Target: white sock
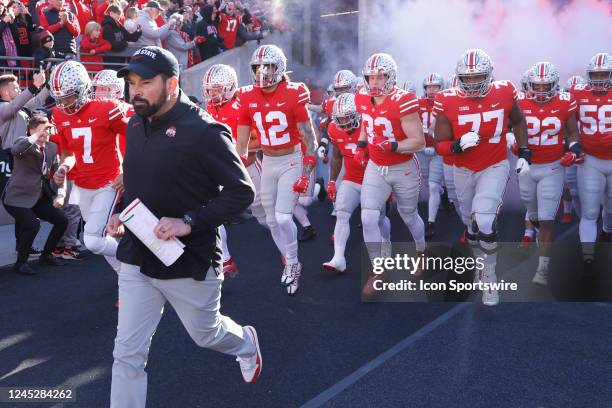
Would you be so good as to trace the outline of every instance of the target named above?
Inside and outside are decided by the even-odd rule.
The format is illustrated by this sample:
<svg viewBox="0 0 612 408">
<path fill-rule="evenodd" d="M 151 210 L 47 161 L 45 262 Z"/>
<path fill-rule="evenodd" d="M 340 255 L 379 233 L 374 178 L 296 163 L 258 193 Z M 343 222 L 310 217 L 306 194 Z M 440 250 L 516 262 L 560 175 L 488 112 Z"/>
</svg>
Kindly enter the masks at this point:
<svg viewBox="0 0 612 408">
<path fill-rule="evenodd" d="M 293 214 L 302 227 L 307 227 L 311 225 L 307 215 L 307 211 L 305 207 L 298 203 L 294 208 Z"/>
<path fill-rule="evenodd" d="M 595 245 L 597 234 L 597 219 L 592 220 L 588 220 L 582 217 L 579 224 L 579 233 L 583 254 L 584 259 L 593 259 L 594 255 Z"/>
<path fill-rule="evenodd" d="M 424 236 L 425 230 L 423 221 L 416 211 L 410 214 L 406 214 L 398 208 L 398 211 L 401 217 L 405 224 L 408 228 L 415 242 L 416 251 L 422 252 L 425 251 L 426 247 L 425 237 Z"/>
<path fill-rule="evenodd" d="M 390 242 L 391 240 L 391 224 L 389 218 L 383 214 L 380 218 L 379 222 L 379 226 L 381 234 L 383 241 Z"/>
<path fill-rule="evenodd" d="M 268 223 L 268 224 L 272 237 L 281 255 L 282 256 L 286 256 L 286 245 L 284 237 L 282 232 L 277 222 Z"/>
<path fill-rule="evenodd" d="M 351 214 L 347 212 L 343 211 L 338 211 L 336 217 L 336 222 L 334 232 L 334 258 L 340 257 L 344 259 L 346 244 L 350 234 L 350 227 L 349 222 Z"/>
<path fill-rule="evenodd" d="M 440 204 L 441 200 L 441 196 L 442 188 L 441 186 L 435 183 L 430 183 L 429 186 L 428 214 L 428 222 L 434 223 L 436 219 Z"/>
<path fill-rule="evenodd" d="M 224 225 L 221 225 L 219 229 L 220 229 L 220 233 L 222 244 L 223 258 L 223 262 L 225 262 L 232 258 L 228 248 L 227 241 L 227 235 L 226 230 Z"/>
<path fill-rule="evenodd" d="M 362 227 L 364 240 L 370 259 L 381 257 L 380 244 L 383 238 L 382 239 L 381 231 L 379 226 L 380 210 L 362 209 L 361 212 Z"/>
<path fill-rule="evenodd" d="M 550 257 L 544 256 L 539 256 L 539 261 L 537 271 L 546 273 L 548 270 L 550 259 Z"/>
</svg>

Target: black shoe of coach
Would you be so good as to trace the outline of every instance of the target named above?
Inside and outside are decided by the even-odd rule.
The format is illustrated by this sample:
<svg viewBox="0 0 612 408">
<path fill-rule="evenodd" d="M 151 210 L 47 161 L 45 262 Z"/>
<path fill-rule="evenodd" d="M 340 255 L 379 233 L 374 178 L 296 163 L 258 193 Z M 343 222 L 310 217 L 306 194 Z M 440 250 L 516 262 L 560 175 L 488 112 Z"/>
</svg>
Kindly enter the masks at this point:
<svg viewBox="0 0 612 408">
<path fill-rule="evenodd" d="M 28 264 L 22 263 L 16 263 L 13 268 L 13 272 L 24 275 L 35 275 L 38 273 L 32 269 Z"/>
<path fill-rule="evenodd" d="M 57 266 L 62 266 L 66 264 L 64 260 L 55 257 L 50 254 L 44 254 L 46 255 L 41 255 L 38 262 L 42 265 Z"/>
</svg>

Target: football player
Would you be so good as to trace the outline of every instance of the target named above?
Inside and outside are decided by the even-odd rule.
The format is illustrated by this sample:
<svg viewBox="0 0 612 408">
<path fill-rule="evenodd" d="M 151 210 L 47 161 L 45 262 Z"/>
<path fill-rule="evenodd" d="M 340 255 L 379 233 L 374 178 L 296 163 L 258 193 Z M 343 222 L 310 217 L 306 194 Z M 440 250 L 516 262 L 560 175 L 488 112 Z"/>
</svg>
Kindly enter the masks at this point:
<svg viewBox="0 0 612 408">
<path fill-rule="evenodd" d="M 250 64 L 253 86 L 244 87 L 240 97 L 240 113 L 238 127 L 237 151 L 240 156 L 246 159 L 251 126 L 256 128 L 263 154 L 263 166 L 261 178 L 261 201 L 266 213 L 266 223 L 279 250 L 285 258 L 285 265 L 280 282 L 285 286 L 289 295 L 295 294 L 299 288 L 299 282 L 302 266 L 298 259 L 297 228 L 293 220 L 293 212 L 299 194 L 306 192 L 310 183 L 309 176 L 316 164 L 315 153 L 316 149 L 315 134 L 306 105 L 310 100 L 309 89 L 302 83 L 290 82 L 286 74 L 286 58 L 282 50 L 274 45 L 263 45 L 256 49 L 251 58 Z M 300 146 L 302 140 L 306 146 L 306 156 L 303 155 Z"/>
<path fill-rule="evenodd" d="M 411 81 L 409 80 L 405 80 L 402 85 L 402 89 L 407 92 L 414 94 L 416 94 L 416 88 L 415 84 Z"/>
<path fill-rule="evenodd" d="M 204 73 L 202 86 L 203 96 L 206 101 L 206 110 L 216 120 L 227 125 L 231 130 L 233 138 L 237 137 L 238 122 L 240 107 L 238 83 L 236 72 L 232 67 L 224 64 L 214 64 Z M 254 200 L 250 207 L 253 215 L 261 225 L 267 228 L 265 212 L 261 204 L 260 190 L 261 182 L 261 162 L 257 159 L 258 141 L 256 137 L 250 137 L 248 147 L 248 154 L 245 165 L 255 187 L 256 195 Z M 223 252 L 223 269 L 225 277 L 234 278 L 238 272 L 238 268 L 230 253 L 227 243 L 227 233 L 224 225 L 221 225 L 220 230 Z"/>
<path fill-rule="evenodd" d="M 507 81 L 492 81 L 493 63 L 484 50 L 472 49 L 464 53 L 457 63 L 455 71 L 459 86 L 437 94 L 434 109 L 436 117 L 434 134 L 437 151 L 443 155 L 455 154 L 454 180 L 462 217 L 467 229 L 466 237 L 476 257 L 484 259 L 484 267 L 479 273 L 482 282 L 496 282 L 495 268 L 498 236 L 496 220 L 509 174 L 505 133 L 510 120 L 519 148 L 519 158 L 516 169 L 519 174 L 529 171 L 531 152 L 527 146 L 526 123 L 517 101 L 517 92 L 513 84 Z M 499 295 L 496 290 L 483 291 L 483 304 L 493 306 L 499 302 Z"/>
<path fill-rule="evenodd" d="M 530 70 L 527 79 L 527 93 L 519 93 L 519 106 L 526 119 L 528 136 L 528 146 L 532 152 L 532 164 L 528 173 L 521 174 L 518 179 L 521 198 L 527 209 L 527 218 L 539 228 L 539 261 L 536 272 L 532 280 L 535 284 L 546 285 L 550 258 L 550 250 L 554 232 L 554 221 L 562 195 L 564 182 L 564 169 L 561 165 L 568 166 L 580 160 L 581 150 L 578 141 L 578 131 L 576 117 L 576 102 L 569 93 L 559 91 L 559 73 L 551 62 L 538 62 Z M 570 151 L 564 155 L 564 148 L 566 140 Z"/>
<path fill-rule="evenodd" d="M 426 146 L 424 150 L 417 153 L 421 170 L 424 179 L 428 181 L 429 196 L 428 199 L 428 220 L 425 230 L 425 237 L 430 238 L 434 236 L 435 232 L 435 222 L 440 204 L 443 191 L 444 174 L 442 157 L 436 154 L 434 146 L 433 134 L 428 131 L 432 128 L 433 119 L 431 112 L 433 108 L 435 95 L 444 88 L 444 79 L 439 73 L 430 73 L 425 78 L 422 85 L 424 96 L 419 98 L 419 111 L 423 127 L 423 132 L 425 136 Z"/>
<path fill-rule="evenodd" d="M 77 197 L 82 216 L 85 222 L 84 235 L 85 246 L 94 253 L 104 255 L 109 264 L 118 272 L 120 264 L 116 259 L 117 240 L 104 234 L 105 227 L 123 187 L 120 153 L 118 147 L 118 137 L 125 137 L 127 122 L 125 103 L 112 99 L 91 99 L 92 83 L 84 66 L 77 61 L 66 61 L 59 64 L 53 69 L 50 79 L 51 96 L 55 99 L 56 105 L 52 113 L 53 121 L 57 127 L 62 151 L 60 167 L 54 176 L 56 182 L 61 183 L 70 171 L 76 172 L 73 179 L 75 186 L 73 194 Z"/>
<path fill-rule="evenodd" d="M 416 244 L 416 257 L 422 257 L 426 248 L 424 233 L 424 224 L 417 211 L 418 198 L 421 181 L 421 175 L 418 160 L 413 153 L 422 150 L 425 146 L 422 124 L 418 114 L 418 100 L 414 94 L 396 87 L 397 65 L 393 58 L 386 53 L 376 53 L 367 60 L 362 71 L 365 81 L 364 85 L 356 95 L 355 103 L 361 116 L 361 130 L 354 158 L 362 165 L 366 166 L 361 196 L 361 215 L 364 238 L 371 260 L 381 256 L 381 248 L 384 241 L 380 228 L 380 219 L 390 193 L 392 193 L 400 216 L 410 231 Z M 368 297 L 374 293 L 374 283 L 386 276 L 372 274 L 363 289 L 363 296 Z M 411 271 L 416 276 L 422 275 L 422 269 Z"/>
<path fill-rule="evenodd" d="M 587 274 L 592 272 L 595 244 L 597 237 L 597 221 L 602 201 L 604 210 L 602 214 L 603 222 L 603 228 L 600 235 L 600 241 L 610 242 L 612 233 L 612 91 L 612 56 L 607 53 L 599 53 L 590 59 L 587 69 L 587 85 L 575 85 L 571 91 L 577 103 L 580 135 L 580 142 L 585 154 L 584 163 L 578 166 L 577 173 L 581 212 L 579 232 Z"/>
<path fill-rule="evenodd" d="M 355 95 L 351 93 L 345 93 L 337 96 L 332 115 L 332 122 L 328 129 L 331 141 L 334 145 L 330 174 L 330 180 L 327 187 L 328 195 L 336 207 L 336 222 L 334 232 L 334 256 L 330 261 L 322 264 L 323 269 L 330 271 L 344 272 L 346 268 L 345 249 L 350 233 L 349 221 L 353 212 L 360 202 L 361 190 L 365 168 L 353 159 L 357 146 L 360 130 L 360 117 L 355 104 Z M 384 242 L 390 242 L 390 221 L 382 211 L 379 225 Z M 342 183 L 337 186 L 337 180 L 343 164 L 345 171 Z"/>
<path fill-rule="evenodd" d="M 92 81 L 92 84 L 94 88 L 94 98 L 99 99 L 115 99 L 122 100 L 124 99 L 125 83 L 124 78 L 117 78 L 117 71 L 108 69 L 97 72 Z"/>
</svg>

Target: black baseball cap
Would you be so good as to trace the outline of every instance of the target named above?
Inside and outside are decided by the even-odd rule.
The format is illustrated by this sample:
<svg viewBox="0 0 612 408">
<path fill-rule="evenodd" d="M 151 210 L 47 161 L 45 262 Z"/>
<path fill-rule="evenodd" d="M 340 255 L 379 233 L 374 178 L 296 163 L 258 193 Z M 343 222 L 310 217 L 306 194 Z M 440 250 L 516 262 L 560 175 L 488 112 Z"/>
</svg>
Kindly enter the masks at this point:
<svg viewBox="0 0 612 408">
<path fill-rule="evenodd" d="M 162 9 L 160 5 L 157 1 L 153 0 L 152 0 L 148 2 L 145 7 L 148 8 L 154 8 L 159 10 L 162 11 Z"/>
<path fill-rule="evenodd" d="M 155 46 L 148 46 L 139 49 L 132 56 L 129 64 L 117 72 L 117 76 L 120 78 L 127 76 L 129 72 L 133 72 L 145 79 L 150 79 L 160 74 L 164 74 L 168 77 L 179 77 L 179 65 L 175 56 L 170 52 L 162 48 Z"/>
</svg>

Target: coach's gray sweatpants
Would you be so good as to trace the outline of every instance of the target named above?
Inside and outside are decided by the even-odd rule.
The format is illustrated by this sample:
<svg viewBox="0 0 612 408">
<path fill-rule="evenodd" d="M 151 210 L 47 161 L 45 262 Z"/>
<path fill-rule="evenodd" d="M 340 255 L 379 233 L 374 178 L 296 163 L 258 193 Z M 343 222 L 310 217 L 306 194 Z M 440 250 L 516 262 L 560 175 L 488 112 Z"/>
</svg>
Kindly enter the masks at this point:
<svg viewBox="0 0 612 408">
<path fill-rule="evenodd" d="M 162 280 L 151 278 L 141 273 L 138 266 L 123 263 L 119 275 L 119 307 L 117 334 L 113 353 L 114 361 L 112 369 L 111 400 L 111 408 L 144 408 L 146 404 L 147 386 L 147 374 L 145 370 L 151 340 L 161 318 L 166 301 L 170 302 L 190 336 L 197 345 L 228 354 L 246 357 L 254 354 L 256 350 L 253 343 L 242 327 L 229 318 L 220 314 L 221 285 L 224 278 L 222 273 L 216 275 L 213 269 L 209 269 L 205 281 L 199 281 L 189 278 Z"/>
</svg>

